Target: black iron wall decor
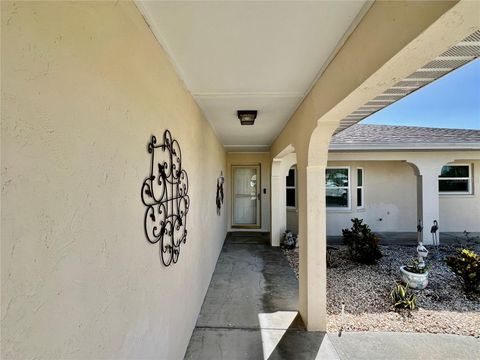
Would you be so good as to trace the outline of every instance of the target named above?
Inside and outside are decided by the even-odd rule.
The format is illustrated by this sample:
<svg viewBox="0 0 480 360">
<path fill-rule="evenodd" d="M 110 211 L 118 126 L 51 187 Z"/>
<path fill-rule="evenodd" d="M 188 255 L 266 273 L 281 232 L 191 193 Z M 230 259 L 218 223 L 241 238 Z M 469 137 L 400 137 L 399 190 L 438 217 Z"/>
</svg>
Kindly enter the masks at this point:
<svg viewBox="0 0 480 360">
<path fill-rule="evenodd" d="M 223 190 L 224 181 L 223 172 L 221 172 L 220 177 L 216 179 L 218 180 L 217 181 L 216 200 L 217 214 L 220 215 L 221 209 L 224 199 L 224 188 Z"/>
<path fill-rule="evenodd" d="M 182 167 L 181 149 L 179 143 L 173 139 L 171 134 L 167 129 L 163 136 L 163 144 L 157 144 L 157 139 L 153 135 L 147 147 L 148 151 L 151 155 L 150 168 L 150 174 L 143 183 L 141 191 L 142 202 L 146 207 L 144 222 L 144 229 L 148 241 L 153 244 L 159 242 L 161 259 L 165 266 L 169 266 L 172 262 L 176 263 L 179 256 L 181 244 L 186 242 L 187 233 L 186 220 L 190 204 L 188 193 L 188 177 L 186 172 Z"/>
</svg>

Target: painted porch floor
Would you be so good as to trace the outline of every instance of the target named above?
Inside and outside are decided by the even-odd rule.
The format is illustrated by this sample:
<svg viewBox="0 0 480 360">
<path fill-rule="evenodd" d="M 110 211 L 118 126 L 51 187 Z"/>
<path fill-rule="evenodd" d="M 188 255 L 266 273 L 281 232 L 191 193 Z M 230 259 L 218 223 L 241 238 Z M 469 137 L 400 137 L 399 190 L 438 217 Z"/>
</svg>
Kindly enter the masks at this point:
<svg viewBox="0 0 480 360">
<path fill-rule="evenodd" d="M 225 359 L 335 359 L 467 359 L 480 358 L 480 340 L 474 338 L 449 335 L 415 334 L 409 333 L 345 333 L 340 337 L 334 333 L 307 332 L 296 310 L 298 299 L 298 282 L 280 249 L 269 247 L 269 234 L 253 233 L 229 233 L 220 255 L 208 290 L 185 356 L 186 359 L 206 359 L 210 360 Z"/>
</svg>

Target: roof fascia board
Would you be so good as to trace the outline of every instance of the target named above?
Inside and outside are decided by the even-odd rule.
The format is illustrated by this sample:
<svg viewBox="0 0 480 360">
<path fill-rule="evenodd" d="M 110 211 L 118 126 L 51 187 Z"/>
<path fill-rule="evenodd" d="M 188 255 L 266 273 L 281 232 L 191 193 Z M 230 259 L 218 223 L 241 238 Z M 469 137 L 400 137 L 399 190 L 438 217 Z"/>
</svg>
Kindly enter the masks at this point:
<svg viewBox="0 0 480 360">
<path fill-rule="evenodd" d="M 350 144 L 330 144 L 329 151 L 375 151 L 398 150 L 404 151 L 419 150 L 453 150 L 451 149 L 460 150 L 480 150 L 480 143 L 435 143 L 427 144 L 423 143 L 419 144 L 415 143 L 407 143 L 403 144 L 364 144 L 360 145 L 356 144 L 348 145 Z"/>
</svg>

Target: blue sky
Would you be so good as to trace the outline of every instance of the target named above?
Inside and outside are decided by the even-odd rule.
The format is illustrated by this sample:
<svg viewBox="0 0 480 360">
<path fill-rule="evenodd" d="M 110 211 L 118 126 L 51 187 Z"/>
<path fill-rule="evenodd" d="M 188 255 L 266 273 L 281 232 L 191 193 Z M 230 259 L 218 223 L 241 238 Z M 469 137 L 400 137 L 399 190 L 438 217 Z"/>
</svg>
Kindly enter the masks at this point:
<svg viewBox="0 0 480 360">
<path fill-rule="evenodd" d="M 378 124 L 435 127 L 452 128 L 480 129 L 480 58 L 450 73 L 384 109 L 363 120 L 362 123 L 371 124 Z"/>
</svg>

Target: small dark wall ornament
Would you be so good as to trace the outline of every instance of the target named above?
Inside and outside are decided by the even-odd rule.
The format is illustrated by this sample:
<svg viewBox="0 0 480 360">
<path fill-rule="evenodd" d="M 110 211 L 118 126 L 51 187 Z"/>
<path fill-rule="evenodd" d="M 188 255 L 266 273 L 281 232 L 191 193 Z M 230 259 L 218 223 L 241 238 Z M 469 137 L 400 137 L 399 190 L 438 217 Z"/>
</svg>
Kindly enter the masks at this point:
<svg viewBox="0 0 480 360">
<path fill-rule="evenodd" d="M 160 242 L 160 256 L 163 264 L 167 266 L 178 261 L 181 244 L 186 242 L 187 233 L 186 220 L 190 204 L 188 193 L 188 177 L 186 172 L 182 167 L 181 149 L 179 143 L 173 139 L 171 134 L 167 129 L 163 136 L 163 144 L 157 144 L 157 139 L 153 135 L 147 147 L 148 152 L 151 156 L 150 167 L 150 175 L 144 180 L 141 191 L 142 202 L 146 207 L 144 222 L 144 229 L 148 241 L 153 244 Z"/>
<path fill-rule="evenodd" d="M 217 214 L 218 215 L 220 215 L 221 211 L 221 209 L 224 199 L 224 191 L 223 187 L 224 183 L 224 179 L 223 172 L 221 172 L 220 176 L 217 180 L 216 200 Z"/>
</svg>

